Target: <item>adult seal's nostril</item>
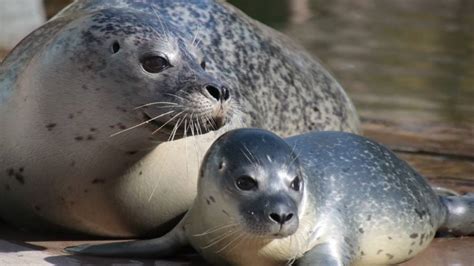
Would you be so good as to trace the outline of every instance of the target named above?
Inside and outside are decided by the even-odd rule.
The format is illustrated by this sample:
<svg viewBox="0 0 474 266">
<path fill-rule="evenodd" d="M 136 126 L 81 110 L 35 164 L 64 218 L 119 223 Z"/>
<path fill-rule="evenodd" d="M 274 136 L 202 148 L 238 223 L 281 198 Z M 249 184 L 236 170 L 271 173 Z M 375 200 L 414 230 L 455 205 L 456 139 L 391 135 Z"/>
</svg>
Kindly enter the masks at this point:
<svg viewBox="0 0 474 266">
<path fill-rule="evenodd" d="M 228 88 L 224 86 L 222 87 L 221 88 L 222 94 L 222 98 L 225 102 L 226 101 L 230 99 L 230 93 Z"/>
<path fill-rule="evenodd" d="M 205 90 L 210 94 L 208 95 L 212 96 L 215 100 L 220 101 L 222 96 L 221 91 L 214 85 L 206 85 L 205 88 Z"/>
<path fill-rule="evenodd" d="M 209 84 L 204 87 L 205 89 L 208 93 L 213 98 L 218 101 L 227 101 L 230 97 L 229 89 L 223 86 L 219 87 L 219 86 L 213 84 Z"/>
<path fill-rule="evenodd" d="M 283 225 L 292 219 L 293 215 L 294 217 L 293 213 L 271 213 L 269 216 L 269 217 L 271 220 L 276 222 L 282 225 Z"/>
</svg>

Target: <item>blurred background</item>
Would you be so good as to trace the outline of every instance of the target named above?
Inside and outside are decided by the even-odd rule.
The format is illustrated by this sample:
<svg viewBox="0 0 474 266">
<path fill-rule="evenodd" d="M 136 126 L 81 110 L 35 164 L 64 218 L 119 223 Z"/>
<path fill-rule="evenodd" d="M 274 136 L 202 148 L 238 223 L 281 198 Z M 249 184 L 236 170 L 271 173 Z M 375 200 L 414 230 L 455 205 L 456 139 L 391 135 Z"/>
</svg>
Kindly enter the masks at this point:
<svg viewBox="0 0 474 266">
<path fill-rule="evenodd" d="M 350 95 L 364 119 L 385 119 L 388 111 L 392 121 L 405 124 L 420 122 L 428 124 L 440 122 L 460 126 L 474 123 L 474 0 L 334 0 L 230 0 L 230 2 L 241 9 L 250 16 L 285 33 L 300 43 L 321 60 L 326 67 L 333 73 Z M 0 0 L 0 46 L 3 46 L 3 53 L 26 34 L 43 22 L 44 17 L 51 17 L 71 1 L 63 0 Z"/>
<path fill-rule="evenodd" d="M 353 100 L 360 114 L 365 135 L 388 146 L 433 183 L 462 192 L 474 192 L 474 1 L 469 0 L 228 0 L 252 17 L 286 34 L 301 44 L 321 61 L 337 78 Z M 22 38 L 72 1 L 60 0 L 0 0 L 0 60 Z M 434 241 L 428 250 L 405 265 L 473 265 L 474 238 L 447 239 L 443 238 Z"/>
</svg>

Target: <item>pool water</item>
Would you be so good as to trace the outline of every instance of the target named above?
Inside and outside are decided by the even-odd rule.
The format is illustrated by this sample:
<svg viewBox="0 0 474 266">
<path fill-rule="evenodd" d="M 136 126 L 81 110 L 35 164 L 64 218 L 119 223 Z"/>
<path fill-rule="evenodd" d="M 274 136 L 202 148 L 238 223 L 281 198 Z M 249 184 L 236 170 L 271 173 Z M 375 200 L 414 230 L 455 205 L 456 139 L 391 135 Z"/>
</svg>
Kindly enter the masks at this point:
<svg viewBox="0 0 474 266">
<path fill-rule="evenodd" d="M 447 123 L 455 125 L 474 125 L 474 1 L 464 0 L 437 1 L 427 0 L 333 0 L 329 1 L 317 0 L 229 0 L 251 16 L 285 33 L 300 43 L 321 60 L 326 67 L 333 73 L 350 95 L 363 117 L 379 117 L 385 119 L 402 120 L 408 122 L 418 120 L 428 123 Z"/>
</svg>

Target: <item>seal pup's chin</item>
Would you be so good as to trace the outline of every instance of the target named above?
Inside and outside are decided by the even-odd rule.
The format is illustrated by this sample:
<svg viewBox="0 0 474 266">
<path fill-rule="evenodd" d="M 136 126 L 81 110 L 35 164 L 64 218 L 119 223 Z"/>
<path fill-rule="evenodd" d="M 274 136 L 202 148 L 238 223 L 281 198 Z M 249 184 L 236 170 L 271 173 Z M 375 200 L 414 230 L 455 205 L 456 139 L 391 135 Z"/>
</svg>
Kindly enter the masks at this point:
<svg viewBox="0 0 474 266">
<path fill-rule="evenodd" d="M 298 229 L 299 225 L 298 221 L 298 216 L 292 219 L 288 223 L 280 224 L 273 223 L 269 222 L 258 223 L 256 224 L 243 221 L 242 224 L 246 224 L 242 230 L 253 237 L 258 238 L 270 240 L 273 239 L 281 239 L 292 236 Z"/>
</svg>

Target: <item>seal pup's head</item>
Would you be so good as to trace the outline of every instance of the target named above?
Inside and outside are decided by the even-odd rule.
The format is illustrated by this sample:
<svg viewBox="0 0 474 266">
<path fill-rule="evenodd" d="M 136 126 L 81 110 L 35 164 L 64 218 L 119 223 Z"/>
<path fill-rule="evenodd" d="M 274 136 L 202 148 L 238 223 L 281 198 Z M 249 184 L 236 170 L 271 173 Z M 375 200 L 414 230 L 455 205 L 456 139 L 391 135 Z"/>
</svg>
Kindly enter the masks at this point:
<svg viewBox="0 0 474 266">
<path fill-rule="evenodd" d="M 228 123 L 235 114 L 236 96 L 231 87 L 206 71 L 206 65 L 213 64 L 206 61 L 192 33 L 183 31 L 169 22 L 165 14 L 158 15 L 152 8 L 147 12 L 142 13 L 118 8 L 109 8 L 78 17 L 68 23 L 50 43 L 51 48 L 43 58 L 51 63 L 53 69 L 45 70 L 52 75 L 42 75 L 46 80 L 61 73 L 62 84 L 57 85 L 59 93 L 73 93 L 74 100 L 66 103 L 74 111 L 87 104 L 87 109 L 81 114 L 86 117 L 86 111 L 90 111 L 87 121 L 95 128 L 100 121 L 108 132 L 111 136 L 126 134 L 127 138 L 142 138 L 146 136 L 160 140 L 176 139 L 188 135 L 196 135 L 219 129 Z M 76 88 L 80 93 L 70 92 Z"/>
<path fill-rule="evenodd" d="M 292 149 L 283 139 L 268 131 L 257 129 L 239 129 L 228 132 L 215 141 L 207 153 L 201 167 L 198 188 L 198 198 L 206 208 L 221 208 L 221 210 L 211 210 L 224 214 L 222 223 L 235 224 L 235 229 L 249 239 L 267 239 L 284 238 L 295 233 L 298 228 L 300 215 L 304 192 L 303 176 L 297 156 Z"/>
</svg>

